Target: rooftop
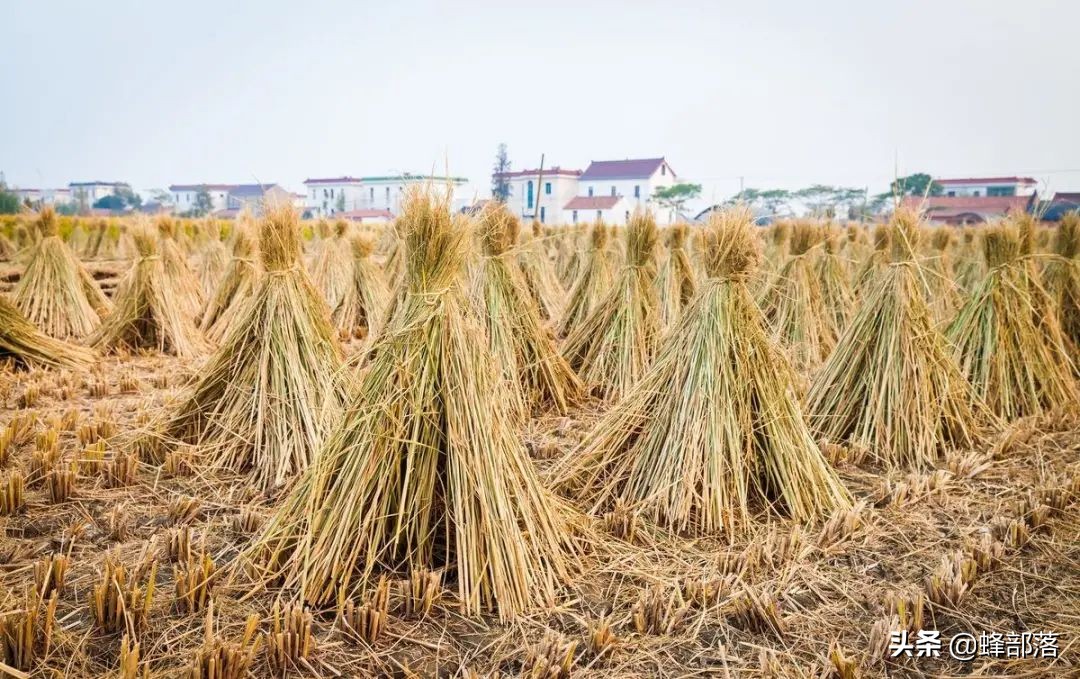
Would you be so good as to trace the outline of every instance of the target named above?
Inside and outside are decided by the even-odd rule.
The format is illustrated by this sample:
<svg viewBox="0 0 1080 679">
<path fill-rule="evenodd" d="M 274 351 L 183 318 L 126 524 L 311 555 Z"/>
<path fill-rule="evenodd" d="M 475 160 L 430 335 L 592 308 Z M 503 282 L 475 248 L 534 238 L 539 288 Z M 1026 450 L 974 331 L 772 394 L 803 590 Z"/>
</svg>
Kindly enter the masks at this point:
<svg viewBox="0 0 1080 679">
<path fill-rule="evenodd" d="M 583 174 L 581 170 L 564 169 L 558 166 L 542 169 L 529 169 L 518 171 L 511 171 L 507 172 L 493 173 L 493 176 L 502 178 L 525 177 L 536 176 L 542 173 L 545 176 L 568 176 L 577 177 Z"/>
<path fill-rule="evenodd" d="M 586 210 L 593 209 L 609 209 L 615 206 L 621 200 L 621 196 L 577 196 L 572 199 L 565 205 L 563 209 L 574 210 L 582 209 Z"/>
<path fill-rule="evenodd" d="M 123 187 L 127 187 L 130 185 L 125 182 L 107 181 L 94 180 L 96 181 L 76 182 L 70 182 L 68 187 L 78 187 L 101 186 L 111 186 L 115 188 Z"/>
<path fill-rule="evenodd" d="M 329 178 L 309 178 L 304 181 L 304 185 L 319 184 L 353 184 L 367 182 L 417 181 L 451 181 L 457 183 L 465 183 L 469 180 L 464 177 L 447 177 L 432 175 L 424 175 L 408 173 L 395 175 L 354 177 L 350 176 L 345 176 Z"/>
<path fill-rule="evenodd" d="M 662 156 L 658 158 L 633 159 L 602 161 L 592 161 L 580 178 L 586 180 L 625 179 L 648 178 L 667 162 Z M 673 176 L 675 172 L 667 165 Z"/>
<path fill-rule="evenodd" d="M 1008 176 L 1004 177 L 979 177 L 957 178 L 934 179 L 935 183 L 942 185 L 986 184 L 1018 184 L 1033 185 L 1039 183 L 1033 178 L 1029 177 Z"/>
</svg>

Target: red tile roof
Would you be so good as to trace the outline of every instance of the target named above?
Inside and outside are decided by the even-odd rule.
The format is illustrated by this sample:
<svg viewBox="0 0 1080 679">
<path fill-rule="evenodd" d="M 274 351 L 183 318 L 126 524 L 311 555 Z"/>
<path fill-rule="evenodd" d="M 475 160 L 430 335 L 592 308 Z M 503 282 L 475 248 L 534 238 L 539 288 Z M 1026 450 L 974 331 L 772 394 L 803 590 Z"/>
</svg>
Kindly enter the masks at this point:
<svg viewBox="0 0 1080 679">
<path fill-rule="evenodd" d="M 381 209 L 359 209 L 355 210 L 337 213 L 335 217 L 352 220 L 375 219 L 382 219 L 393 220 L 393 215 L 389 210 Z"/>
<path fill-rule="evenodd" d="M 572 210 L 577 209 L 609 209 L 615 206 L 621 200 L 621 196 L 577 196 L 570 200 L 563 208 Z"/>
<path fill-rule="evenodd" d="M 343 177 L 329 178 L 311 178 L 307 179 L 303 182 L 305 185 L 312 184 L 331 184 L 354 183 L 358 183 L 362 181 L 360 178 L 349 176 L 341 176 Z"/>
<path fill-rule="evenodd" d="M 581 170 L 564 169 L 558 166 L 554 166 L 550 168 L 546 168 L 542 171 L 544 176 L 554 175 L 561 176 L 571 176 L 576 177 L 582 174 Z M 493 176 L 507 178 L 518 177 L 535 176 L 541 173 L 540 169 L 529 169 L 525 170 L 497 173 L 493 173 Z"/>
<path fill-rule="evenodd" d="M 978 177 L 960 178 L 934 179 L 934 182 L 941 185 L 964 184 L 982 184 L 1005 183 L 1038 184 L 1034 178 L 1028 177 L 1008 176 L 1010 177 Z"/>
<path fill-rule="evenodd" d="M 629 179 L 650 177 L 666 162 L 664 157 L 658 158 L 616 160 L 608 161 L 592 161 L 589 166 L 581 176 L 581 180 Z M 675 172 L 668 166 L 673 176 Z"/>
</svg>

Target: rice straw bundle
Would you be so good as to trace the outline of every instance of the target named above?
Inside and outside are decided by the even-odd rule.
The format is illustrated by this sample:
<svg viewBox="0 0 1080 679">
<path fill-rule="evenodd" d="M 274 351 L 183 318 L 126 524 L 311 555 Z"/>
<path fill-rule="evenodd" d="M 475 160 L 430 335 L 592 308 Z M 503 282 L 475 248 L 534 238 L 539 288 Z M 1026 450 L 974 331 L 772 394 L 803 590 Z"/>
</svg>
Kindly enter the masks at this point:
<svg viewBox="0 0 1080 679">
<path fill-rule="evenodd" d="M 296 215 L 290 206 L 269 206 L 260 223 L 260 251 L 265 272 L 252 295 L 238 311 L 222 343 L 199 373 L 200 377 L 157 430 L 166 446 L 175 441 L 202 447 L 210 466 L 251 473 L 254 482 L 266 491 L 281 487 L 310 463 L 344 402 L 345 391 L 336 374 L 344 361 L 326 308 L 301 265 L 301 246 Z M 148 452 L 155 455 L 159 450 L 151 440 Z"/>
<path fill-rule="evenodd" d="M 837 345 L 815 377 L 808 392 L 806 409 L 812 430 L 831 441 L 864 446 L 888 466 L 928 467 L 945 450 L 968 448 L 976 443 L 982 411 L 974 402 L 970 387 L 953 359 L 948 343 L 937 328 L 925 297 L 926 288 L 913 252 L 920 233 L 915 215 L 897 213 L 891 222 L 892 263 L 882 263 L 859 297 L 859 305 Z"/>
<path fill-rule="evenodd" d="M 187 256 L 177 240 L 176 222 L 169 216 L 165 215 L 158 218 L 157 225 L 160 236 L 159 250 L 164 266 L 165 274 L 172 283 L 174 289 L 178 294 L 178 301 L 192 318 L 197 316 L 204 303 L 202 286 L 198 278 L 188 265 Z"/>
<path fill-rule="evenodd" d="M 220 227 L 215 219 L 207 219 L 205 225 L 208 240 L 201 248 L 198 260 L 198 274 L 203 295 L 207 300 L 213 295 L 224 276 L 228 266 L 229 254 L 227 249 L 221 240 Z"/>
<path fill-rule="evenodd" d="M 1057 257 L 1048 264 L 1045 279 L 1061 323 L 1062 330 L 1071 350 L 1074 368 L 1080 371 L 1080 213 L 1073 211 L 1063 216 L 1054 243 L 1054 251 Z"/>
<path fill-rule="evenodd" d="M 173 280 L 166 275 L 164 264 L 158 252 L 158 242 L 155 234 L 147 228 L 139 228 L 132 235 L 140 256 L 117 287 L 114 309 L 87 339 L 87 344 L 99 350 L 134 349 L 152 349 L 189 359 L 206 351 L 207 347 L 201 333 L 179 300 L 182 293 L 173 288 Z"/>
<path fill-rule="evenodd" d="M 681 531 L 704 533 L 736 530 L 736 521 L 749 518 L 752 502 L 808 521 L 850 504 L 849 496 L 825 460 L 807 429 L 793 388 L 794 374 L 773 342 L 748 286 L 760 256 L 750 212 L 741 206 L 714 213 L 707 228 L 706 279 L 702 281 L 697 295 L 666 339 L 653 367 L 622 401 L 600 419 L 581 444 L 551 471 L 555 485 L 601 511 L 620 502 L 640 508 L 659 524 Z"/>
<path fill-rule="evenodd" d="M 565 300 L 565 292 L 555 272 L 552 260 L 548 256 L 544 231 L 540 223 L 534 221 L 532 227 L 532 236 L 521 246 L 517 259 L 521 271 L 530 297 L 537 306 L 541 318 L 546 321 L 560 318 Z"/>
<path fill-rule="evenodd" d="M 95 355 L 89 349 L 50 337 L 36 328 L 4 295 L 0 295 L 0 359 L 12 359 L 17 367 L 26 368 L 89 368 L 95 359 Z"/>
<path fill-rule="evenodd" d="M 372 336 L 378 332 L 389 297 L 389 292 L 382 278 L 381 272 L 371 256 L 375 246 L 369 235 L 357 234 L 350 239 L 350 248 L 351 256 L 349 278 L 338 305 L 332 310 L 332 321 L 341 336 L 362 339 Z"/>
<path fill-rule="evenodd" d="M 495 203 L 480 214 L 479 231 L 485 255 L 474 270 L 470 288 L 470 298 L 475 312 L 486 332 L 487 347 L 500 369 L 507 388 L 510 412 L 517 422 L 522 421 L 535 409 L 550 407 L 564 415 L 571 404 L 581 397 L 583 390 L 581 381 L 559 353 L 552 332 L 545 327 L 510 248 L 516 240 L 520 223 L 503 204 Z"/>
<path fill-rule="evenodd" d="M 767 322 L 772 329 L 774 339 L 787 351 L 793 365 L 800 374 L 809 373 L 819 365 L 834 348 L 838 335 L 825 304 L 820 282 L 812 259 L 821 238 L 821 230 L 818 224 L 808 221 L 797 221 L 790 227 L 789 258 L 777 273 L 761 298 L 760 306 Z"/>
<path fill-rule="evenodd" d="M 97 284 L 59 236 L 55 213 L 50 207 L 45 207 L 38 217 L 37 228 L 40 238 L 29 250 L 25 268 L 12 293 L 14 303 L 28 320 L 48 335 L 58 339 L 83 338 L 95 329 L 110 305 Z"/>
<path fill-rule="evenodd" d="M 626 227 L 627 261 L 616 280 L 584 320 L 573 328 L 563 347 L 563 355 L 588 386 L 592 387 L 602 398 L 618 400 L 645 374 L 658 347 L 661 333 L 657 298 L 655 289 L 657 228 L 653 214 L 636 210 Z"/>
<path fill-rule="evenodd" d="M 880 268 L 888 263 L 888 251 L 891 243 L 892 231 L 887 224 L 877 224 L 873 231 L 873 249 L 870 255 L 866 257 L 856 274 L 854 280 L 854 290 L 856 295 L 861 297 L 865 287 L 873 281 Z"/>
<path fill-rule="evenodd" d="M 557 272 L 561 283 L 564 288 L 572 288 L 581 272 L 583 258 L 582 254 L 582 244 L 587 238 L 588 227 L 584 225 L 574 225 L 573 227 L 563 230 L 557 242 L 558 247 Z"/>
<path fill-rule="evenodd" d="M 684 222 L 668 228 L 666 241 L 667 255 L 663 260 L 656 278 L 655 285 L 659 307 L 660 325 L 665 330 L 676 324 L 684 308 L 690 303 L 696 292 L 696 275 L 686 250 L 686 241 L 689 229 Z"/>
<path fill-rule="evenodd" d="M 934 229 L 929 240 L 931 252 L 928 264 L 924 269 L 923 274 L 927 281 L 928 295 L 932 310 L 938 323 L 948 323 L 962 303 L 962 298 L 954 279 L 951 252 L 953 237 L 952 227 L 942 226 Z"/>
<path fill-rule="evenodd" d="M 448 198 L 429 189 L 408 191 L 398 225 L 406 246 L 405 294 L 397 312 L 379 336 L 345 418 L 249 552 L 250 563 L 265 567 L 267 577 L 279 577 L 312 605 L 340 601 L 373 584 L 378 571 L 408 572 L 444 568 L 456 582 L 462 610 L 469 615 L 494 607 L 503 619 L 552 599 L 556 586 L 574 571 L 573 545 L 564 507 L 541 486 L 505 410 L 502 382 L 485 349 L 474 341 L 481 331 L 468 315 L 460 278 L 468 230 L 451 219 Z"/>
<path fill-rule="evenodd" d="M 343 219 L 335 221 L 333 237 L 322 241 L 312 265 L 312 280 L 317 290 L 319 290 L 330 309 L 335 309 L 340 304 L 351 279 L 354 258 L 348 235 L 349 223 Z"/>
<path fill-rule="evenodd" d="M 211 340 L 220 341 L 227 332 L 230 324 L 243 304 L 252 294 L 262 273 L 261 268 L 255 257 L 255 244 L 246 221 L 240 220 L 236 224 L 232 238 L 231 257 L 222 280 L 200 316 L 199 327 Z"/>
<path fill-rule="evenodd" d="M 983 258 L 979 251 L 981 240 L 980 235 L 973 226 L 964 230 L 959 251 L 960 255 L 954 265 L 955 274 L 954 278 L 963 293 L 962 297 L 970 296 L 985 274 Z"/>
<path fill-rule="evenodd" d="M 1074 408 L 1080 397 L 1073 375 L 1073 368 L 1054 303 L 1045 289 L 1030 257 L 1034 224 L 1029 220 L 1013 218 L 988 229 L 983 238 L 984 257 L 989 270 L 947 329 L 947 336 L 954 346 L 956 358 L 977 395 L 998 415 L 1008 420 L 1044 413 L 1059 408 Z"/>
<path fill-rule="evenodd" d="M 826 225 L 822 236 L 823 250 L 815 265 L 817 276 L 820 282 L 822 302 L 826 315 L 824 322 L 830 326 L 830 332 L 838 340 L 846 327 L 852 313 L 855 303 L 854 295 L 850 283 L 848 262 L 838 253 L 841 247 L 839 231 L 834 227 Z"/>
<path fill-rule="evenodd" d="M 557 334 L 561 337 L 565 337 L 577 328 L 591 312 L 610 287 L 614 273 L 608 246 L 608 227 L 601 221 L 597 221 L 589 231 L 590 245 L 582 263 L 578 266 L 579 272 L 570 291 L 565 309 L 559 323 Z"/>
</svg>

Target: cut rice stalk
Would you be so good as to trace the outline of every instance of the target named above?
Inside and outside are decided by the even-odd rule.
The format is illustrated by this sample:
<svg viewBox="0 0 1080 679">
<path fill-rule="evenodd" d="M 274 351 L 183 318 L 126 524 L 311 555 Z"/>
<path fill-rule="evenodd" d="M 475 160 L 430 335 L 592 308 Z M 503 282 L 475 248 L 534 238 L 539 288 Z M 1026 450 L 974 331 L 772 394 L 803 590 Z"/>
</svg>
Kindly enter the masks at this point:
<svg viewBox="0 0 1080 679">
<path fill-rule="evenodd" d="M 41 211 L 36 224 L 40 239 L 28 250 L 25 268 L 12 293 L 14 303 L 28 320 L 48 335 L 57 339 L 75 339 L 85 337 L 97 327 L 110 305 L 93 279 L 59 236 L 55 213 L 50 206 Z"/>
<path fill-rule="evenodd" d="M 596 222 L 590 232 L 590 247 L 579 267 L 580 271 L 571 289 L 566 306 L 558 326 L 558 336 L 565 337 L 578 327 L 592 311 L 599 301 L 609 290 L 613 276 L 613 266 L 608 245 L 608 227 L 601 222 Z"/>
<path fill-rule="evenodd" d="M 594 513 L 623 504 L 636 507 L 662 525 L 696 533 L 737 530 L 736 521 L 748 519 L 753 505 L 785 512 L 801 520 L 811 520 L 850 505 L 849 496 L 819 450 L 805 424 L 793 387 L 794 375 L 768 333 L 764 320 L 751 295 L 748 283 L 759 257 L 751 216 L 746 208 L 733 208 L 714 215 L 707 230 L 706 269 L 709 275 L 678 325 L 668 335 L 652 369 L 626 397 L 599 420 L 580 446 L 557 464 L 551 474 L 555 486 L 588 503 Z"/>
<path fill-rule="evenodd" d="M 263 566 L 267 578 L 280 578 L 313 605 L 346 601 L 371 588 L 386 569 L 404 574 L 445 567 L 456 582 L 462 610 L 470 615 L 493 607 L 503 619 L 553 601 L 556 586 L 571 576 L 574 560 L 568 513 L 540 484 L 507 414 L 501 380 L 485 349 L 474 340 L 483 331 L 470 320 L 461 283 L 463 251 L 468 238 L 467 228 L 454 223 L 446 196 L 429 188 L 408 192 L 398 224 L 406 246 L 405 292 L 398 308 L 376 343 L 345 418 L 248 553 L 251 564 Z"/>
<path fill-rule="evenodd" d="M 348 280 L 339 302 L 332 312 L 332 321 L 342 337 L 352 337 L 363 339 L 374 335 L 379 331 L 388 302 L 389 293 L 378 266 L 371 257 L 374 246 L 370 236 L 357 234 L 352 237 L 350 243 L 351 260 Z"/>
<path fill-rule="evenodd" d="M 686 241 L 689 228 L 686 224 L 680 223 L 670 228 L 667 233 L 667 255 L 662 262 L 654 284 L 657 296 L 661 328 L 665 330 L 676 324 L 681 316 L 683 310 L 693 298 L 697 289 L 696 275 L 686 250 Z"/>
<path fill-rule="evenodd" d="M 161 441 L 167 446 L 178 443 L 201 446 L 209 466 L 250 473 L 254 482 L 265 491 L 278 490 L 309 465 L 344 402 L 345 390 L 337 374 L 344 360 L 324 302 L 314 289 L 300 263 L 301 249 L 296 215 L 289 206 L 268 207 L 260 225 L 260 247 L 265 273 L 254 292 L 239 310 L 222 343 L 201 370 L 198 380 L 156 430 L 158 440 L 143 440 L 142 450 L 158 462 L 163 456 Z"/>
<path fill-rule="evenodd" d="M 892 263 L 880 263 L 870 282 L 864 283 L 860 304 L 837 345 L 812 382 L 807 398 L 807 413 L 812 430 L 831 442 L 869 448 L 878 459 L 892 467 L 929 467 L 942 454 L 953 449 L 967 449 L 979 440 L 978 430 L 985 421 L 983 409 L 976 403 L 969 386 L 952 356 L 947 342 L 937 328 L 925 297 L 926 287 L 914 255 L 920 229 L 916 215 L 901 213 L 894 215 L 891 235 L 877 242 L 893 241 Z"/>
</svg>

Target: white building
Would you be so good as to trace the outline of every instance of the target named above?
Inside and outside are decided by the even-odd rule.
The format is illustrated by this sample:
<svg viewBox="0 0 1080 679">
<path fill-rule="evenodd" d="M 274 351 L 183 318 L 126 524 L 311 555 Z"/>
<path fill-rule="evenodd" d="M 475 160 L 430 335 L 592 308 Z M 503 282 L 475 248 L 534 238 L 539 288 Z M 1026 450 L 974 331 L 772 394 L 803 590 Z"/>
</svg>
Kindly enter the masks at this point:
<svg viewBox="0 0 1080 679">
<path fill-rule="evenodd" d="M 97 201 L 103 197 L 116 194 L 118 190 L 124 190 L 131 191 L 131 187 L 127 183 L 119 182 L 88 181 L 90 182 L 71 182 L 68 186 L 72 201 L 89 208 Z"/>
<path fill-rule="evenodd" d="M 944 197 L 995 197 L 1018 196 L 1032 196 L 1036 191 L 1038 183 L 1033 177 L 1005 177 L 962 178 L 950 179 L 935 179 L 934 182 L 942 187 Z"/>
<path fill-rule="evenodd" d="M 514 172 L 496 173 L 493 177 L 506 180 L 510 189 L 506 204 L 509 210 L 527 223 L 535 219 L 543 223 L 566 223 L 570 221 L 569 213 L 563 208 L 578 194 L 578 180 L 582 172 L 578 170 L 564 169 L 556 166 L 549 169 Z"/>
<path fill-rule="evenodd" d="M 71 202 L 71 191 L 63 188 L 57 189 L 16 188 L 11 190 L 19 197 L 20 202 L 28 202 L 32 205 L 37 206 L 66 204 Z"/>
<path fill-rule="evenodd" d="M 658 224 L 663 225 L 671 223 L 676 219 L 675 211 L 660 206 L 653 201 L 653 192 L 660 187 L 667 187 L 677 183 L 677 176 L 664 157 L 647 159 L 633 159 L 606 161 L 592 161 L 579 178 L 577 198 L 605 198 L 605 201 L 574 201 L 564 208 L 570 211 L 571 223 L 575 223 L 575 211 L 579 220 L 594 221 L 595 215 L 585 214 L 590 210 L 600 213 L 605 222 L 624 225 L 636 209 L 652 208 Z"/>
<path fill-rule="evenodd" d="M 172 196 L 174 211 L 181 214 L 196 209 L 199 193 L 205 191 L 210 197 L 209 213 L 225 213 L 221 216 L 231 216 L 245 207 L 249 208 L 256 214 L 260 213 L 263 202 L 269 198 L 291 204 L 295 204 L 296 196 L 275 183 L 267 184 L 175 184 L 169 186 L 169 191 Z"/>
<path fill-rule="evenodd" d="M 430 183 L 435 191 L 450 191 L 451 206 L 455 211 L 472 202 L 472 196 L 468 194 L 468 180 L 460 177 L 444 177 L 406 173 L 397 175 L 355 177 L 317 178 L 305 180 L 307 207 L 314 216 L 333 216 L 342 212 L 373 211 L 387 211 L 393 215 L 399 214 L 401 201 L 408 187 Z"/>
<path fill-rule="evenodd" d="M 589 222 L 601 219 L 610 224 L 625 224 L 636 209 L 652 209 L 659 225 L 665 225 L 677 220 L 674 211 L 656 204 L 652 197 L 657 188 L 677 184 L 677 176 L 665 158 L 661 158 L 592 161 L 585 172 L 554 167 L 541 173 L 537 170 L 497 173 L 493 178 L 504 178 L 510 182 L 510 195 L 507 201 L 508 208 L 524 220 L 536 219 L 548 223 L 566 223 Z"/>
<path fill-rule="evenodd" d="M 175 184 L 168 187 L 172 198 L 175 211 L 181 213 L 195 209 L 197 205 L 198 194 L 202 191 L 206 191 L 210 197 L 211 207 L 210 212 L 226 209 L 228 202 L 228 194 L 235 185 L 225 184 Z"/>
</svg>

